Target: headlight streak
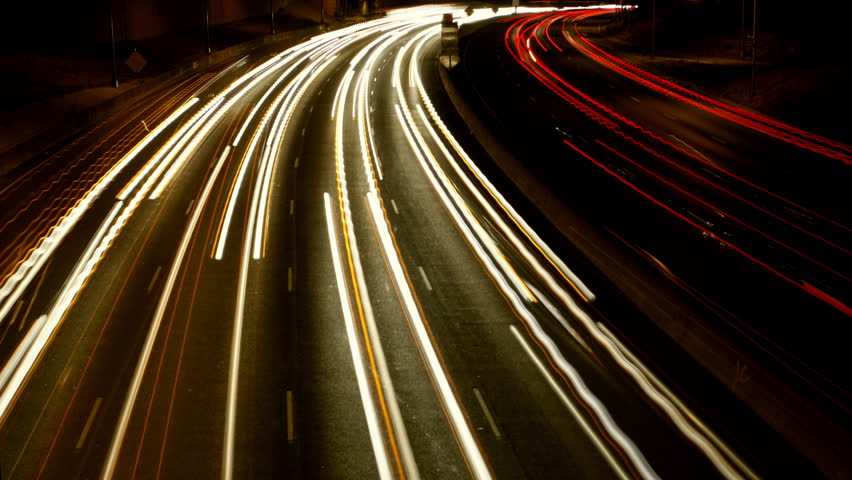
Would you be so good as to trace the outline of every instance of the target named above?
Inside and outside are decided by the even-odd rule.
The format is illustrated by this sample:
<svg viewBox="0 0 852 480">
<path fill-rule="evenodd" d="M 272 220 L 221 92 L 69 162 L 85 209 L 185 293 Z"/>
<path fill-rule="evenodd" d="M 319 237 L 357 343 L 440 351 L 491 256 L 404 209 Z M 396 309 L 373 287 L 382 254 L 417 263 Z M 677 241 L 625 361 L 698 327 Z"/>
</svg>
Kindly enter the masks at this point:
<svg viewBox="0 0 852 480">
<path fill-rule="evenodd" d="M 545 348 L 554 362 L 576 390 L 580 392 L 584 400 L 592 409 L 609 435 L 630 458 L 637 470 L 642 472 L 643 478 L 657 478 L 655 474 L 635 445 L 620 429 L 600 402 L 587 388 L 579 375 L 562 355 L 549 336 L 544 333 L 534 316 L 523 303 L 518 296 L 518 289 L 510 287 L 505 276 L 500 274 L 493 262 L 502 258 L 501 256 L 486 255 L 480 243 L 476 241 L 465 222 L 457 219 L 457 224 L 464 233 L 480 260 L 519 316 Z M 424 163 L 423 167 L 431 181 L 436 182 L 432 173 Z M 434 185 L 440 197 L 445 198 L 445 193 L 438 186 Z M 453 218 L 458 218 L 454 213 Z"/>
<path fill-rule="evenodd" d="M 539 371 L 545 378 L 548 384 L 553 390 L 595 446 L 599 452 L 613 470 L 616 475 L 619 479 L 626 480 L 632 478 L 616 460 L 604 443 L 604 442 L 571 400 L 565 393 L 560 385 L 553 377 L 550 371 L 541 361 L 525 339 L 515 326 L 511 324 L 510 330 Z"/>
<path fill-rule="evenodd" d="M 745 476 L 753 478 L 754 474 L 724 443 L 695 418 L 693 414 L 652 376 L 656 389 L 641 372 L 649 372 L 634 356 L 629 361 L 623 354 L 580 307 L 559 286 L 555 279 L 544 269 L 537 269 L 548 287 L 560 300 L 581 322 L 592 335 L 613 357 L 620 366 L 632 377 L 649 398 L 661 408 L 672 420 L 679 429 L 706 455 L 722 474 L 729 478 L 740 478 L 740 473 L 734 470 L 728 462 L 728 459 L 739 467 Z M 552 345 L 550 338 L 541 330 L 532 314 L 512 295 L 513 289 L 504 289 L 507 297 L 513 299 L 516 309 L 532 328 L 544 345 Z M 446 129 L 434 110 L 430 107 L 430 113 L 449 141 L 464 160 L 473 166 L 456 141 Z M 417 75 L 418 89 L 427 107 L 432 106 Z M 486 185 L 487 180 L 478 170 L 473 170 L 478 178 Z M 554 347 L 549 353 L 557 359 L 562 354 Z M 698 432 L 687 420 L 692 421 L 702 433 Z M 466 175 L 458 170 L 460 178 L 466 179 Z M 497 192 L 488 186 L 485 187 L 490 192 Z M 412 58 L 411 66 L 415 69 L 416 65 Z M 495 276 L 499 283 L 503 283 L 499 276 Z M 723 458 L 718 450 L 722 451 L 727 458 Z M 509 206 L 505 201 L 499 201 L 503 205 Z M 451 166 L 455 164 L 450 157 Z M 469 188 L 473 193 L 477 189 Z M 428 122 L 424 122 L 430 130 Z M 421 110 L 421 117 L 425 118 Z M 440 147 L 441 142 L 436 142 Z"/>
<path fill-rule="evenodd" d="M 236 179 L 231 188 L 227 206 L 219 228 L 217 239 L 215 243 L 213 257 L 220 261 L 223 257 L 234 209 L 239 196 L 245 174 L 261 139 L 264 130 L 272 114 L 280 105 L 281 99 L 299 85 L 314 67 L 308 66 L 293 79 L 288 84 L 269 106 L 263 116 L 250 141 L 248 149 L 242 158 Z M 295 68 L 303 62 L 304 56 L 281 74 L 280 78 L 274 82 L 254 108 L 239 131 L 237 139 L 246 130 L 256 112 L 264 101 L 282 81 L 286 80 Z M 268 152 L 274 134 L 267 135 L 266 148 L 262 150 L 261 173 L 266 171 L 264 167 L 267 162 L 267 155 L 263 152 Z M 255 258 L 260 258 L 259 247 L 255 251 Z M 334 57 L 332 56 L 323 66 L 330 62 Z M 263 233 L 266 229 L 255 230 Z M 311 80 L 319 73 L 315 72 Z M 327 54 L 320 58 L 326 58 Z M 237 140 L 232 143 L 237 144 Z M 277 150 L 275 156 L 277 159 Z"/>
<path fill-rule="evenodd" d="M 368 326 L 375 324 L 372 314 L 372 310 L 353 225 L 346 176 L 343 139 L 343 116 L 345 109 L 345 100 L 353 75 L 345 75 L 341 82 L 341 94 L 336 105 L 334 150 L 338 193 L 338 204 L 344 245 L 347 252 L 354 293 L 354 299 L 358 309 L 365 341 L 366 357 L 374 368 L 385 363 L 384 358 L 376 358 L 384 352 L 380 345 L 381 340 L 376 331 L 372 331 Z M 378 373 L 381 377 L 374 375 L 376 398 L 382 411 L 392 455 L 401 475 L 407 471 L 415 477 L 419 477 L 405 429 L 398 412 L 395 395 L 386 370 L 376 368 L 373 372 Z M 377 451 L 374 442 L 374 452 L 379 463 L 380 455 L 384 455 L 384 461 L 390 469 L 390 461 L 385 453 Z M 376 409 L 372 403 L 370 408 Z"/>
<path fill-rule="evenodd" d="M 433 179 L 430 168 L 434 170 L 436 162 L 424 138 L 416 126 L 401 88 L 397 87 L 397 95 L 400 102 L 396 107 L 399 121 L 403 130 L 424 170 L 429 172 L 427 175 L 436 191 L 440 191 L 443 184 L 448 196 L 438 195 L 441 199 L 449 199 L 445 204 L 453 217 L 460 220 L 464 218 L 481 243 L 489 252 L 509 280 L 528 302 L 536 302 L 535 298 L 497 247 L 493 240 L 473 216 L 465 202 L 459 195 L 452 183 L 440 169 L 435 170 L 436 177 Z M 407 42 L 397 55 L 397 64 L 415 42 L 424 38 L 428 35 L 435 35 L 431 30 L 425 30 Z M 399 67 L 395 64 L 394 73 L 399 74 Z"/>
<path fill-rule="evenodd" d="M 185 145 L 180 154 L 172 163 L 148 198 L 151 200 L 156 200 L 170 183 L 178 171 L 181 170 L 188 160 L 190 156 L 194 154 L 199 144 L 204 140 L 211 129 L 217 125 L 218 121 L 229 109 L 235 101 L 231 101 L 219 108 L 224 98 L 220 98 L 211 103 L 210 108 L 191 128 L 184 138 L 170 153 L 170 157 L 176 152 L 181 150 L 181 143 Z M 169 165 L 169 159 L 167 158 L 162 165 Z M 152 175 L 149 181 L 157 176 Z M 185 141 L 191 138 L 190 142 Z"/>
<path fill-rule="evenodd" d="M 332 209 L 330 195 L 326 192 L 324 196 L 324 201 L 327 227 L 334 268 L 337 281 L 337 286 L 355 373 L 372 445 L 380 478 L 384 480 L 389 480 L 393 479 L 379 424 L 378 417 L 372 398 L 365 368 L 363 363 L 361 349 L 355 328 L 355 323 L 341 259 L 334 226 L 335 222 Z"/>
<path fill-rule="evenodd" d="M 755 480 L 760 478 L 711 430 L 685 405 L 637 358 L 630 352 L 604 324 L 596 321 L 596 324 L 603 334 L 614 343 L 618 350 L 624 355 L 625 359 L 634 365 L 647 380 L 652 383 L 656 389 L 660 392 L 690 421 L 720 450 L 741 470 L 746 477 Z"/>
<path fill-rule="evenodd" d="M 597 357 L 592 350 L 575 329 L 570 324 L 562 313 L 554 304 L 550 302 L 546 295 L 541 292 L 532 284 L 528 284 L 528 288 L 532 291 L 546 309 L 562 326 L 571 336 L 579 344 L 590 354 L 597 359 Z M 599 322 L 597 325 L 601 325 Z"/>
<path fill-rule="evenodd" d="M 223 441 L 222 465 L 221 478 L 225 480 L 230 480 L 233 475 L 234 440 L 236 425 L 236 413 L 242 333 L 244 320 L 244 314 L 251 248 L 251 239 L 253 232 L 253 222 L 257 215 L 257 191 L 255 190 L 244 239 L 240 263 L 238 278 L 237 296 L 235 306 L 234 319 L 230 352 L 224 436 Z"/>
<path fill-rule="evenodd" d="M 20 297 L 37 273 L 44 265 L 62 241 L 92 204 L 111 183 L 114 179 L 145 147 L 152 140 L 168 126 L 183 114 L 198 99 L 191 99 L 154 129 L 135 147 L 117 163 L 77 201 L 50 231 L 18 266 L 14 273 L 9 276 L 0 288 L 0 324 L 5 319 L 14 304 Z"/>
<path fill-rule="evenodd" d="M 35 366 L 44 349 L 60 324 L 75 298 L 79 293 L 117 233 L 117 228 L 112 224 L 123 204 L 120 200 L 112 208 L 93 237 L 60 291 L 47 314 L 39 318 L 11 358 L 0 372 L 0 424 L 2 424 L 19 390 Z"/>
<path fill-rule="evenodd" d="M 164 122 L 160 124 L 138 143 L 119 163 L 128 163 L 134 159 L 136 155 L 144 149 L 152 139 L 156 138 L 159 134 L 163 130 L 178 118 L 189 108 L 199 101 L 199 97 L 195 97 L 185 103 L 168 117 Z M 150 160 L 131 180 L 116 197 L 119 200 L 125 200 L 129 193 L 156 163 Z"/>
<path fill-rule="evenodd" d="M 467 154 L 446 126 L 438 114 L 426 92 L 418 71 L 415 77 L 416 83 L 421 99 L 426 106 L 432 119 L 458 155 L 480 183 L 506 214 L 534 246 L 573 288 L 588 302 L 594 301 L 596 297 L 576 275 L 565 264 L 514 209 L 511 205 L 491 183 L 484 174 Z M 491 205 L 472 184 L 467 175 L 451 155 L 446 152 L 445 156 L 458 175 L 483 206 L 495 222 L 513 243 L 516 247 L 522 244 L 512 229 L 503 221 L 501 216 L 495 212 Z M 432 128 L 428 121 L 423 122 L 431 133 Z M 443 143 L 437 140 L 438 147 L 443 149 Z M 525 252 L 526 248 L 518 250 Z M 537 265 L 537 261 L 530 264 Z"/>
<path fill-rule="evenodd" d="M 303 71 L 285 91 L 287 95 L 282 94 L 276 101 L 276 105 L 268 111 L 272 112 L 282 97 L 286 100 L 281 107 L 266 142 L 265 168 L 261 167 L 264 174 L 262 179 L 258 176 L 258 183 L 255 187 L 256 192 L 261 190 L 254 234 L 254 243 L 253 256 L 254 260 L 261 259 L 265 250 L 266 226 L 269 216 L 269 201 L 271 194 L 272 173 L 279 157 L 280 149 L 286 129 L 300 99 L 318 76 L 334 61 L 338 54 L 331 50 L 316 60 L 317 66 Z"/>
<path fill-rule="evenodd" d="M 278 86 L 282 82 L 287 79 L 294 69 L 300 65 L 305 60 L 304 56 L 296 61 L 285 71 L 281 75 L 256 103 L 244 121 L 243 124 L 232 142 L 232 146 L 236 148 L 245 132 L 253 120 L 254 116 L 268 97 Z M 282 61 L 286 62 L 290 56 L 295 56 L 292 54 Z"/>
<path fill-rule="evenodd" d="M 152 322 L 125 398 L 119 419 L 115 429 L 108 454 L 101 475 L 102 480 L 108 480 L 112 478 L 118 457 L 129 421 L 148 362 L 151 353 L 175 283 L 191 239 L 202 212 L 206 206 L 208 196 L 218 176 L 228 152 L 229 148 L 227 147 L 219 159 L 203 188 L 195 205 L 193 213 L 185 230 L 158 303 Z M 141 195 L 137 194 L 135 200 L 140 201 L 144 195 L 143 191 Z"/>
<path fill-rule="evenodd" d="M 359 108 L 358 125 L 359 139 L 361 146 L 362 159 L 366 173 L 370 171 L 369 165 L 374 164 L 379 181 L 383 181 L 383 174 L 379 157 L 375 145 L 372 130 L 372 123 L 368 117 L 369 105 L 369 97 L 367 93 L 371 88 L 370 78 L 377 61 L 381 56 L 400 36 L 399 30 L 382 35 L 365 48 L 362 52 L 372 51 L 361 71 L 355 90 L 357 97 L 357 104 Z M 376 191 L 376 186 L 372 175 L 368 173 L 366 177 L 370 191 Z"/>
<path fill-rule="evenodd" d="M 426 163 L 423 155 L 412 137 L 408 123 L 412 123 L 410 114 L 404 115 L 397 104 L 397 111 L 400 122 L 425 173 L 447 209 L 485 268 L 499 287 L 514 309 L 547 348 L 548 353 L 575 387 L 582 394 L 584 399 L 593 410 L 610 437 L 618 444 L 644 478 L 656 478 L 656 475 L 639 450 L 614 422 L 606 409 L 586 387 L 583 381 L 555 346 L 550 338 L 543 332 L 532 314 L 518 297 L 517 291 L 529 293 L 525 284 L 522 289 L 509 287 L 506 277 L 520 281 L 513 273 L 502 276 L 493 261 L 505 260 L 500 253 L 486 255 L 482 243 L 488 244 L 490 240 L 487 236 L 478 241 L 466 222 L 462 221 L 453 204 L 448 197 L 448 192 L 454 196 L 459 195 L 453 188 L 445 185 L 446 191 L 440 187 L 436 175 Z M 396 255 L 385 246 L 386 255 Z M 380 220 L 376 219 L 377 224 L 381 225 Z M 474 221 L 471 226 L 479 225 Z M 399 96 L 404 101 L 401 92 Z M 407 288 L 407 285 L 399 287 Z"/>
<path fill-rule="evenodd" d="M 382 250 L 393 275 L 394 282 L 416 335 L 417 340 L 436 385 L 445 408 L 460 442 L 471 472 L 476 479 L 491 479 L 492 474 L 463 411 L 435 350 L 412 292 L 406 279 L 401 260 L 398 255 L 379 201 L 375 193 L 369 192 L 367 197 L 373 219 L 381 242 Z"/>
</svg>

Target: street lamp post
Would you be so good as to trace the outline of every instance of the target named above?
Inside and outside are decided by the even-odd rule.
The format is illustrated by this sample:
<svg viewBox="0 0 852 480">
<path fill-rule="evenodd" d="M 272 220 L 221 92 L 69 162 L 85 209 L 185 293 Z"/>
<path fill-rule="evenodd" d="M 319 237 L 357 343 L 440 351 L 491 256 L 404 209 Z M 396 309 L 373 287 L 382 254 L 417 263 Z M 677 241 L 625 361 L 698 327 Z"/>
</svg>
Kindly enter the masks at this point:
<svg viewBox="0 0 852 480">
<path fill-rule="evenodd" d="M 654 58 L 655 54 L 655 46 L 656 24 L 656 0 L 652 0 L 652 19 L 651 52 L 651 58 Z"/>
<path fill-rule="evenodd" d="M 752 62 L 751 89 L 750 102 L 753 102 L 756 94 L 756 67 L 757 69 L 756 60 L 757 56 L 756 47 L 756 20 L 757 4 L 757 0 L 753 0 L 753 21 L 752 44 Z"/>
<path fill-rule="evenodd" d="M 209 54 L 211 53 L 210 37 L 209 22 L 209 0 L 204 0 L 204 9 L 205 25 L 206 47 L 206 53 Z"/>
<path fill-rule="evenodd" d="M 117 78 L 117 66 L 116 53 L 115 42 L 114 29 L 113 10 L 112 5 L 110 2 L 109 13 L 109 18 L 110 32 L 112 55 L 112 81 L 114 88 L 118 88 L 119 86 Z"/>
<path fill-rule="evenodd" d="M 741 25 L 740 34 L 741 54 L 741 58 L 744 59 L 745 57 L 745 11 L 746 13 L 745 6 L 745 0 L 741 0 Z"/>
<path fill-rule="evenodd" d="M 272 0 L 269 0 L 270 18 L 270 22 L 271 34 L 275 35 L 275 29 L 274 10 L 272 4 Z"/>
</svg>

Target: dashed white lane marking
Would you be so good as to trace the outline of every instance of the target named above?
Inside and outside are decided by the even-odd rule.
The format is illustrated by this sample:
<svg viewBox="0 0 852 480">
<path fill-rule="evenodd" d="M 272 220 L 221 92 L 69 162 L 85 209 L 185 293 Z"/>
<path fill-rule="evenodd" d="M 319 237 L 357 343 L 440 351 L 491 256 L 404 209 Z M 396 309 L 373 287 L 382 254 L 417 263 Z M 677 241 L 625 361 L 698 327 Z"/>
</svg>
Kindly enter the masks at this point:
<svg viewBox="0 0 852 480">
<path fill-rule="evenodd" d="M 294 215 L 294 200 L 292 199 L 291 198 L 290 203 L 289 213 L 291 216 Z"/>
<path fill-rule="evenodd" d="M 288 443 L 293 443 L 295 438 L 294 423 L 293 398 L 293 393 L 290 389 L 286 393 L 286 411 L 287 433 L 287 437 Z"/>
<path fill-rule="evenodd" d="M 418 268 L 426 286 L 429 291 L 432 291 L 432 287 L 425 273 L 424 269 L 420 266 L 418 266 Z"/>
<path fill-rule="evenodd" d="M 631 99 L 636 102 L 639 103 L 641 103 L 639 99 L 633 96 L 630 96 L 630 100 Z"/>
<path fill-rule="evenodd" d="M 484 398 L 482 394 L 478 388 L 473 388 L 474 395 L 475 395 L 479 404 L 483 411 L 495 437 L 498 439 L 502 438 L 502 434 L 500 432 L 492 415 L 485 402 Z"/>
<path fill-rule="evenodd" d="M 298 168 L 299 166 L 299 157 L 297 156 L 294 161 L 294 168 Z"/>
<path fill-rule="evenodd" d="M 394 211 L 397 215 L 399 215 L 399 211 L 397 206 L 394 200 L 392 198 L 391 200 L 391 204 Z"/>
<path fill-rule="evenodd" d="M 288 280 L 288 292 L 292 292 L 293 290 L 293 271 L 292 267 L 288 267 L 288 274 L 287 272 Z"/>
<path fill-rule="evenodd" d="M 80 449 L 83 445 L 88 434 L 99 409 L 103 399 L 102 397 L 97 397 L 86 423 L 82 431 L 78 441 L 74 449 Z"/>
<path fill-rule="evenodd" d="M 195 199 L 192 199 L 189 204 L 185 212 L 185 215 L 188 215 L 191 210 L 193 205 L 194 205 Z"/>
<path fill-rule="evenodd" d="M 162 267 L 163 266 L 158 266 L 156 269 L 154 274 L 146 289 L 146 293 L 150 293 L 161 271 Z"/>
</svg>

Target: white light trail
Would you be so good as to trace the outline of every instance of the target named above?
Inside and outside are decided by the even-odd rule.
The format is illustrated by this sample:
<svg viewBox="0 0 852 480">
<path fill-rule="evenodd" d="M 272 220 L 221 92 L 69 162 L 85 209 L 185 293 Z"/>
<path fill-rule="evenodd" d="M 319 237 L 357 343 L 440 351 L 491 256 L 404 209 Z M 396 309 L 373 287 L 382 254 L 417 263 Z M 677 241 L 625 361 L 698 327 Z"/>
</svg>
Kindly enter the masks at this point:
<svg viewBox="0 0 852 480">
<path fill-rule="evenodd" d="M 631 478 L 605 445 L 604 442 L 581 413 L 577 407 L 564 392 L 562 388 L 559 384 L 553 377 L 549 370 L 538 357 L 523 336 L 514 325 L 509 327 L 512 333 L 521 345 L 529 357 L 545 378 L 550 386 L 577 422 L 612 469 L 618 478 L 623 480 L 627 480 Z"/>
<path fill-rule="evenodd" d="M 354 368 L 372 445 L 380 478 L 384 480 L 389 480 L 393 478 L 378 419 L 378 414 L 375 409 L 363 361 L 363 356 L 355 328 L 355 320 L 352 313 L 350 300 L 339 250 L 331 201 L 329 194 L 325 192 L 324 199 L 327 228 L 335 273 L 337 280 L 337 286 Z"/>
<path fill-rule="evenodd" d="M 221 156 L 205 185 L 186 228 L 173 262 L 162 293 L 158 302 L 157 308 L 131 381 L 111 443 L 110 449 L 102 471 L 101 478 L 107 480 L 112 478 L 118 457 L 129 421 L 148 362 L 156 338 L 175 283 L 188 247 L 202 212 L 206 205 L 208 197 L 224 163 L 225 156 Z"/>
<path fill-rule="evenodd" d="M 491 471 L 477 442 L 448 377 L 438 356 L 407 280 L 403 268 L 401 260 L 398 256 L 380 202 L 375 194 L 370 192 L 367 197 L 374 224 L 379 235 L 380 244 L 398 292 L 433 380 L 461 446 L 466 460 L 473 476 L 478 479 L 492 479 Z"/>
<path fill-rule="evenodd" d="M 754 478 L 754 474 L 745 463 L 702 423 L 659 381 L 649 381 L 643 373 L 651 374 L 640 362 L 622 347 L 621 351 L 605 334 L 571 298 L 558 284 L 549 272 L 539 266 L 523 248 L 518 248 L 548 287 L 573 314 L 578 318 L 597 341 L 603 345 L 616 361 L 637 383 L 647 396 L 667 414 L 682 433 L 703 452 L 726 478 L 740 478 L 740 474 L 730 465 L 729 461 L 735 464 L 747 477 Z M 427 107 L 433 120 L 441 129 L 444 135 L 477 178 L 527 236 L 559 271 L 591 301 L 595 298 L 585 286 L 544 243 L 503 198 L 471 160 L 445 126 L 432 106 L 418 73 L 415 78 L 420 95 Z M 454 159 L 444 153 L 447 159 L 475 196 L 479 197 Z M 492 210 L 489 214 L 517 247 L 519 242 Z M 431 127 L 425 120 L 425 115 L 420 114 L 429 131 Z M 487 203 L 480 199 L 480 203 L 488 209 Z M 417 68 L 412 57 L 411 68 Z M 441 143 L 435 138 L 436 143 L 442 148 Z M 552 308 L 548 301 L 547 308 Z M 562 320 L 561 314 L 557 319 Z"/>
</svg>

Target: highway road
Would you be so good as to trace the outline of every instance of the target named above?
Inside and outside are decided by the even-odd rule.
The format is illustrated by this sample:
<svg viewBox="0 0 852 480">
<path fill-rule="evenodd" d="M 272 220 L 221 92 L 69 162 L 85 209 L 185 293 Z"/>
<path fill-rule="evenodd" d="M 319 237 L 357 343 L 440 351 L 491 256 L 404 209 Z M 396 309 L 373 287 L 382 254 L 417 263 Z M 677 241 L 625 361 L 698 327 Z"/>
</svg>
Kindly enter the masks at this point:
<svg viewBox="0 0 852 480">
<path fill-rule="evenodd" d="M 701 401 L 732 402 L 719 387 L 706 386 L 713 400 L 675 394 L 683 387 L 668 385 L 607 325 L 610 308 L 599 303 L 612 295 L 602 283 L 584 280 L 587 264 L 556 252 L 477 165 L 479 155 L 442 90 L 437 61 L 441 15 L 450 11 L 462 24 L 510 14 L 511 10 L 481 10 L 468 17 L 459 7 L 409 8 L 318 36 L 279 52 L 255 52 L 219 71 L 197 74 L 106 122 L 38 165 L 4 180 L 0 277 L 0 470 L 5 478 L 385 478 L 661 478 L 750 478 L 777 471 L 813 473 L 796 458 L 758 459 L 760 448 L 740 453 L 735 435 L 720 436 L 694 412 Z M 707 376 L 681 354 L 670 353 L 701 385 Z"/>
</svg>

